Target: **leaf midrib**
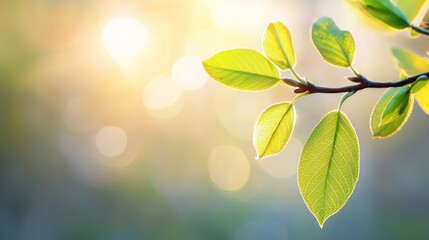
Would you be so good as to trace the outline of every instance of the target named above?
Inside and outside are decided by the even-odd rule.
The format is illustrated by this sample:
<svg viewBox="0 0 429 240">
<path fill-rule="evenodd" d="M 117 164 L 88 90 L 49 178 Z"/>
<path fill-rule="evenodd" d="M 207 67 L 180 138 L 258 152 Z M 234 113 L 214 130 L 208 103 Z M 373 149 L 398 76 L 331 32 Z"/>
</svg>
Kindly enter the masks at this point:
<svg viewBox="0 0 429 240">
<path fill-rule="evenodd" d="M 339 112 L 338 110 L 336 119 L 337 118 L 336 122 L 334 138 L 332 144 L 332 148 L 330 156 L 330 160 L 328 166 L 327 172 L 324 183 L 323 198 L 323 203 L 322 207 L 323 211 L 323 215 L 322 219 L 326 217 L 325 214 L 326 213 L 325 206 L 326 200 L 325 202 L 326 193 L 326 189 L 331 166 L 331 164 L 333 160 L 332 159 L 334 153 L 336 141 L 337 139 L 339 122 L 340 114 L 340 110 Z M 323 222 L 322 223 L 323 225 Z"/>
<path fill-rule="evenodd" d="M 268 148 L 268 147 L 271 143 L 273 139 L 274 134 L 276 133 L 279 127 L 286 116 L 290 110 L 293 106 L 293 104 L 290 104 L 288 109 L 287 109 L 285 113 L 280 120 L 275 129 L 271 135 L 270 139 L 263 152 L 261 155 L 261 157 L 264 157 L 265 154 Z"/>
<path fill-rule="evenodd" d="M 281 78 L 265 75 L 257 73 L 248 72 L 239 70 L 229 69 L 230 68 L 217 67 L 206 63 L 207 66 L 217 69 L 229 71 L 245 74 L 256 75 L 256 76 L 265 77 L 277 80 L 278 80 Z"/>
<path fill-rule="evenodd" d="M 274 23 L 273 25 L 274 32 L 277 42 L 278 40 L 279 45 L 284 56 L 287 64 L 286 69 L 288 68 L 292 68 L 291 64 L 290 63 L 289 59 L 283 47 L 282 43 L 280 39 L 277 31 L 275 25 L 274 27 Z"/>
</svg>

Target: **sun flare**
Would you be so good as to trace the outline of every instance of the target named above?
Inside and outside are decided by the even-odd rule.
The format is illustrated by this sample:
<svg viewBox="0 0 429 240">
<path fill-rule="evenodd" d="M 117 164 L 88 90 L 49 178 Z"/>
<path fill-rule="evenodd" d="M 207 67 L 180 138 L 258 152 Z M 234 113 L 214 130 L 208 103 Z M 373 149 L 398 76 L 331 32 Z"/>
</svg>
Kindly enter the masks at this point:
<svg viewBox="0 0 429 240">
<path fill-rule="evenodd" d="M 135 57 L 139 54 L 144 47 L 147 41 L 147 33 L 145 27 L 139 22 L 134 19 L 127 17 L 118 17 L 109 21 L 105 26 L 102 33 L 102 38 L 103 44 L 108 51 L 113 57 L 117 62 L 126 64 L 132 62 Z"/>
</svg>

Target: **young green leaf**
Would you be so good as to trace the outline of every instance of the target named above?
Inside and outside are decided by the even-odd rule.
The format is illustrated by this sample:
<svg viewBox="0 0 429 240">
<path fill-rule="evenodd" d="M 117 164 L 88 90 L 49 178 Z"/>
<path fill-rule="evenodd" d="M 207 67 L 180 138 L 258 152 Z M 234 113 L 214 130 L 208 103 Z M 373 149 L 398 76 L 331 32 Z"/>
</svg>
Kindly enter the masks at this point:
<svg viewBox="0 0 429 240">
<path fill-rule="evenodd" d="M 279 82 L 280 76 L 276 67 L 266 58 L 261 54 L 254 50 L 246 49 L 235 49 L 233 50 L 224 51 L 216 54 L 203 62 L 203 65 L 207 73 L 214 79 L 230 87 L 242 90 L 247 90 L 254 91 L 267 89 Z"/>
<path fill-rule="evenodd" d="M 427 85 L 429 77 L 425 75 L 420 77 L 411 85 L 411 94 L 415 94 L 422 90 Z"/>
<path fill-rule="evenodd" d="M 410 23 L 407 18 L 402 11 L 389 0 L 362 0 L 362 4 L 363 8 L 371 15 L 379 20 L 392 27 L 398 29 L 402 29 L 410 27 Z"/>
<path fill-rule="evenodd" d="M 410 22 L 416 17 L 426 0 L 397 0 L 397 6 L 403 13 L 408 19 Z"/>
<path fill-rule="evenodd" d="M 271 106 L 262 113 L 259 119 L 255 128 L 253 142 L 256 149 L 258 158 L 263 158 L 271 155 L 276 154 L 281 151 L 289 139 L 293 130 L 295 123 L 295 108 L 293 104 L 289 102 L 286 102 L 277 104 Z"/>
<path fill-rule="evenodd" d="M 372 112 L 370 120 L 371 124 L 371 128 L 372 134 L 374 138 L 385 138 L 390 136 L 394 134 L 399 131 L 408 119 L 412 111 L 413 107 L 413 98 L 411 95 L 409 86 L 402 86 L 404 87 L 391 88 L 385 92 L 376 104 Z"/>
<path fill-rule="evenodd" d="M 350 32 L 340 30 L 336 25 L 333 20 L 327 17 L 322 17 L 315 22 L 312 27 L 312 40 L 314 44 L 324 59 L 326 61 L 334 65 L 345 67 L 350 67 L 352 63 L 354 55 L 355 47 L 354 40 Z"/>
<path fill-rule="evenodd" d="M 359 145 L 356 133 L 347 116 L 338 109 L 327 114 L 318 124 L 312 132 L 305 145 L 302 152 L 298 169 L 298 183 L 300 191 L 308 208 L 315 217 L 322 228 L 327 218 L 328 218 L 340 210 L 345 204 L 352 193 L 358 180 L 359 172 Z"/>
<path fill-rule="evenodd" d="M 289 69 L 294 67 L 295 63 L 295 54 L 290 33 L 288 29 L 280 22 L 271 23 L 267 28 L 263 38 L 263 46 L 265 55 L 274 63 L 283 70 Z"/>
<path fill-rule="evenodd" d="M 405 72 L 406 75 L 414 75 L 429 71 L 429 59 L 425 57 L 420 56 L 410 51 L 404 49 L 400 49 L 394 48 L 392 52 L 400 69 Z M 424 112 L 429 115 L 429 84 L 426 84 L 425 86 L 416 93 L 415 92 L 415 97 L 417 102 Z"/>
</svg>

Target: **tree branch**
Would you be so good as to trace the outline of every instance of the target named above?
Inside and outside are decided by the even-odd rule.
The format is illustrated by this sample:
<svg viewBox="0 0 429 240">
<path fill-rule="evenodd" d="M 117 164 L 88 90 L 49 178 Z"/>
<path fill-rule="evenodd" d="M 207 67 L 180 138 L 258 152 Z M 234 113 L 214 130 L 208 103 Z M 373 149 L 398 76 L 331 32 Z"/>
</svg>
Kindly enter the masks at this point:
<svg viewBox="0 0 429 240">
<path fill-rule="evenodd" d="M 413 83 L 423 76 L 429 76 L 429 72 L 425 72 L 411 77 L 406 78 L 402 80 L 394 82 L 378 82 L 372 81 L 367 79 L 361 75 L 358 77 L 349 77 L 348 79 L 353 82 L 358 82 L 358 84 L 354 85 L 347 86 L 335 88 L 326 87 L 317 85 L 310 82 L 307 83 L 307 85 L 288 78 L 281 78 L 285 83 L 297 87 L 293 92 L 298 93 L 307 92 L 311 94 L 318 93 L 325 93 L 329 94 L 351 92 L 356 92 L 368 88 L 381 88 L 398 87 Z M 295 84 L 290 84 L 292 80 Z"/>
</svg>

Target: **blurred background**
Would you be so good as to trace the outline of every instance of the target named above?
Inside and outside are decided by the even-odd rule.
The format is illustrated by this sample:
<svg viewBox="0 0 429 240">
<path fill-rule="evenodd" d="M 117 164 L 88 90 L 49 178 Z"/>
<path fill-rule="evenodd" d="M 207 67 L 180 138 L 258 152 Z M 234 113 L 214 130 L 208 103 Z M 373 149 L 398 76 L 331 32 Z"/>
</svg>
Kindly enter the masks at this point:
<svg viewBox="0 0 429 240">
<path fill-rule="evenodd" d="M 280 20 L 291 30 L 297 55 L 297 72 L 320 85 L 339 86 L 350 84 L 343 77 L 353 75 L 349 70 L 330 66 L 323 61 L 310 41 L 310 26 L 320 16 L 331 16 L 342 29 L 349 29 L 355 37 L 357 49 L 354 67 L 369 78 L 380 81 L 398 80 L 399 74 L 390 55 L 391 47 L 402 47 L 424 55 L 427 48 L 427 38 L 409 39 L 406 31 L 396 32 L 370 21 L 342 0 L 61 0 L 0 0 L 0 239 L 248 239 L 429 239 L 429 140 L 429 117 L 417 106 L 405 127 L 397 135 L 385 140 L 371 139 L 368 120 L 373 106 L 384 90 L 361 91 L 342 106 L 357 130 L 361 146 L 361 175 L 355 191 L 344 208 L 328 220 L 322 230 L 307 209 L 297 189 L 296 168 L 303 144 L 314 126 L 326 113 L 337 107 L 340 95 L 313 95 L 297 101 L 297 124 L 292 139 L 278 156 L 256 161 L 252 143 L 253 127 L 260 113 L 271 104 L 292 99 L 292 90 L 283 85 L 261 92 L 243 92 L 225 87 L 209 78 L 202 69 L 201 62 L 218 51 L 234 48 L 251 48 L 261 51 L 261 37 L 268 23 Z"/>
</svg>

